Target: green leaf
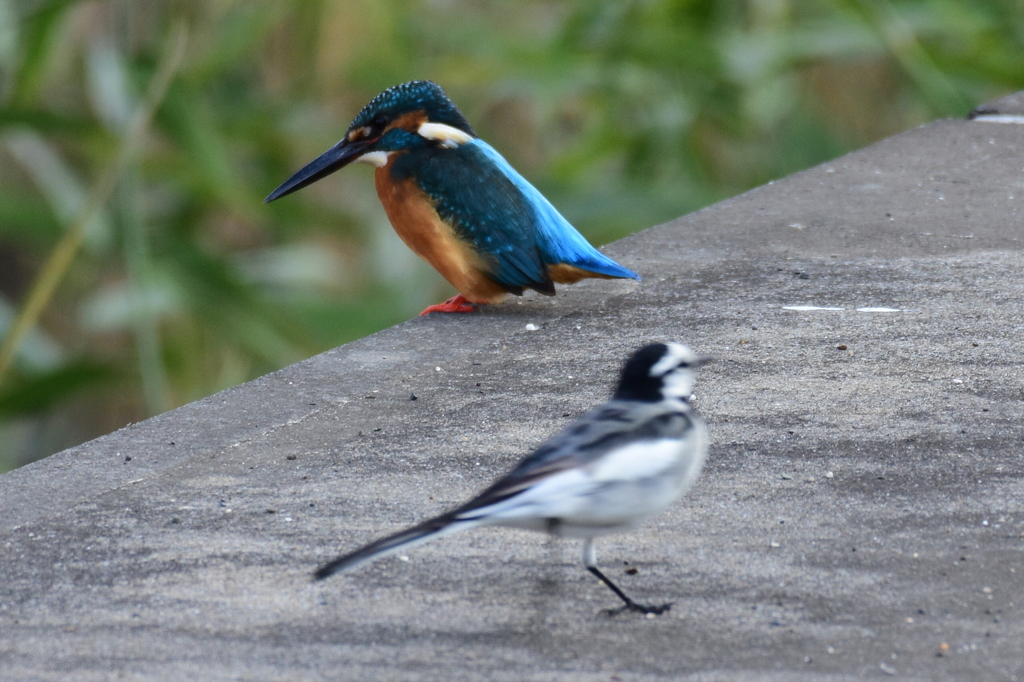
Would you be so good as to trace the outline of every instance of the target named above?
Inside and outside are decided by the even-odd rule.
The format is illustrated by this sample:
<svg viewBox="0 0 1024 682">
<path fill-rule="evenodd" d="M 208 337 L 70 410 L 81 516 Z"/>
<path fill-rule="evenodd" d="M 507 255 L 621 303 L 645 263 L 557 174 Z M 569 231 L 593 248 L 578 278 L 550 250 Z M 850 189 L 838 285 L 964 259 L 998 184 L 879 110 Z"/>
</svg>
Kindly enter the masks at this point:
<svg viewBox="0 0 1024 682">
<path fill-rule="evenodd" d="M 33 101 L 42 83 L 48 63 L 59 43 L 59 39 L 68 10 L 76 4 L 76 0 L 48 0 L 29 13 L 22 16 L 20 37 L 22 49 L 20 62 L 14 80 L 12 100 L 15 105 L 24 106 Z"/>
<path fill-rule="evenodd" d="M 8 106 L 0 108 L 0 130 L 7 128 L 29 128 L 38 133 L 48 133 L 65 135 L 71 139 L 91 137 L 100 132 L 99 126 L 94 121 L 73 115 L 50 111 L 38 108 Z"/>
<path fill-rule="evenodd" d="M 83 390 L 94 388 L 117 378 L 121 375 L 110 365 L 86 361 L 79 361 L 42 374 L 24 376 L 8 381 L 0 388 L 0 419 L 42 413 Z"/>
<path fill-rule="evenodd" d="M 88 192 L 86 183 L 65 159 L 56 147 L 32 131 L 25 130 L 9 134 L 4 138 L 5 146 L 28 173 L 40 191 L 49 202 L 55 215 L 66 225 L 70 225 L 84 204 Z M 85 228 L 84 247 L 95 252 L 101 251 L 109 245 L 113 234 L 109 213 L 105 210 L 100 210 Z"/>
<path fill-rule="evenodd" d="M 0 193 L 0 239 L 29 248 L 44 248 L 52 245 L 59 238 L 64 226 L 57 220 L 49 206 L 42 200 L 28 192 L 17 193 L 5 191 Z"/>
</svg>

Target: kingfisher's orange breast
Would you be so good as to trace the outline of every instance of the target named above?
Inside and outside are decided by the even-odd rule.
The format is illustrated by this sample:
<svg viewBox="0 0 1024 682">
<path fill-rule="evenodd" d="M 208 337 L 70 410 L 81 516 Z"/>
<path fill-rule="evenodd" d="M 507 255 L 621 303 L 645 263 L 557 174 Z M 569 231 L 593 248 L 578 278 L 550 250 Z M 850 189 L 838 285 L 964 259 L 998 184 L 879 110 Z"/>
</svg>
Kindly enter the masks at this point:
<svg viewBox="0 0 1024 682">
<path fill-rule="evenodd" d="M 508 292 L 488 277 L 483 259 L 470 245 L 458 239 L 453 229 L 438 214 L 429 196 L 423 192 L 412 178 L 397 182 L 392 179 L 391 168 L 396 155 L 392 154 L 386 165 L 375 170 L 375 185 L 378 196 L 393 227 L 404 243 L 433 267 L 469 301 L 475 303 L 496 303 L 506 297 Z"/>
</svg>

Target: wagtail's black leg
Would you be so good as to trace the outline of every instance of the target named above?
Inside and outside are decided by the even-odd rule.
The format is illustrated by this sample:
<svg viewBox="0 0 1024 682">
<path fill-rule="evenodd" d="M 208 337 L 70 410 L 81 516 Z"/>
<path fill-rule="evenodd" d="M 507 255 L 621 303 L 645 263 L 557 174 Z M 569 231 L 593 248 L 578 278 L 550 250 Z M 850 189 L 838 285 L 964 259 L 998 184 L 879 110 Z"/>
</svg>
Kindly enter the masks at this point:
<svg viewBox="0 0 1024 682">
<path fill-rule="evenodd" d="M 630 598 L 595 566 L 587 566 L 588 570 L 597 577 L 605 584 L 619 597 L 625 602 L 625 609 L 646 614 L 661 614 L 667 612 L 672 606 L 671 602 L 658 606 L 649 606 L 638 604 Z"/>
<path fill-rule="evenodd" d="M 661 614 L 669 610 L 672 606 L 672 602 L 657 606 L 647 606 L 636 603 L 631 599 L 596 567 L 597 561 L 594 543 L 594 538 L 585 538 L 582 556 L 584 567 L 610 588 L 625 604 L 624 609 L 647 614 Z M 613 610 L 609 612 L 612 616 L 619 611 Z"/>
</svg>

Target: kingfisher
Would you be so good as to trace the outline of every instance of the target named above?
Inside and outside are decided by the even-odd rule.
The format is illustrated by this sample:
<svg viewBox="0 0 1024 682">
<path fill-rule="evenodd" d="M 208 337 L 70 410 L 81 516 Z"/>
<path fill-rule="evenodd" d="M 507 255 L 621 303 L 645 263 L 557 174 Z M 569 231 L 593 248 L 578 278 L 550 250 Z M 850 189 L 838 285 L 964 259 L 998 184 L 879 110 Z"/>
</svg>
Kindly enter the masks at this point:
<svg viewBox="0 0 1024 682">
<path fill-rule="evenodd" d="M 491 146 L 478 137 L 463 114 L 435 82 L 418 80 L 391 87 L 373 98 L 355 117 L 342 140 L 286 180 L 263 201 L 271 202 L 319 180 L 355 161 L 375 166 L 375 190 L 396 233 L 415 253 L 431 265 L 460 293 L 446 302 L 428 307 L 421 315 L 433 312 L 473 312 L 479 304 L 492 304 L 530 289 L 553 297 L 556 283 L 571 284 L 587 278 L 626 278 L 640 280 L 638 275 L 599 252 L 558 212 L 556 208 Z"/>
</svg>

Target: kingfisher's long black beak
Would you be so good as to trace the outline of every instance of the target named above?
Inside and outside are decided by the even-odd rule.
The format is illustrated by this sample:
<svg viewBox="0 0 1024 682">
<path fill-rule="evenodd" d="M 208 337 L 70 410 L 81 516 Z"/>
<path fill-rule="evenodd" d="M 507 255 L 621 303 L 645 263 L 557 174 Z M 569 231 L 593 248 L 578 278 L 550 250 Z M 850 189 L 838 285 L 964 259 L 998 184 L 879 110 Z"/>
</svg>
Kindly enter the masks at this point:
<svg viewBox="0 0 1024 682">
<path fill-rule="evenodd" d="M 345 138 L 294 174 L 265 198 L 263 203 L 268 203 L 305 187 L 331 174 L 356 160 L 378 138 L 366 138 L 355 141 L 350 141 Z"/>
</svg>

